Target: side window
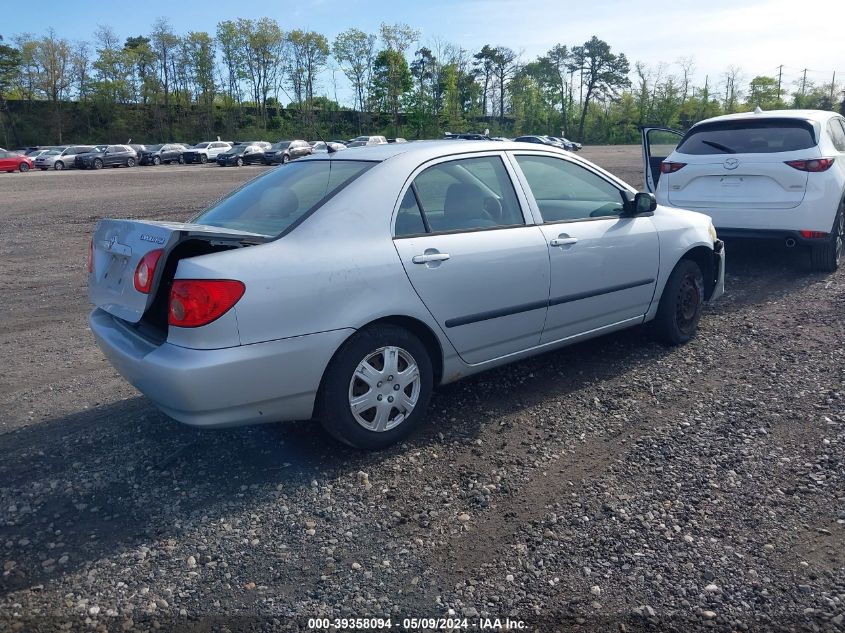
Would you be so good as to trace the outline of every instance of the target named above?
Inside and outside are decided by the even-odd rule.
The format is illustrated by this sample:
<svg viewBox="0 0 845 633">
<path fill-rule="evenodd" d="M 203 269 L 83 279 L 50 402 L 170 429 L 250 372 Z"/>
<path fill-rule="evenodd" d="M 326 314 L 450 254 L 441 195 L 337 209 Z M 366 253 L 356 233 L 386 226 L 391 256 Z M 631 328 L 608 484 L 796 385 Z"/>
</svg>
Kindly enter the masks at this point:
<svg viewBox="0 0 845 633">
<path fill-rule="evenodd" d="M 395 236 L 398 237 L 425 233 L 426 231 L 421 212 L 412 189 L 409 187 L 401 203 L 397 214 L 395 226 Z"/>
<path fill-rule="evenodd" d="M 516 159 L 526 177 L 545 223 L 579 220 L 591 218 L 620 216 L 624 209 L 622 194 L 618 188 L 579 165 L 566 160 L 549 157 L 525 155 L 518 155 Z"/>
<path fill-rule="evenodd" d="M 442 163 L 426 169 L 414 181 L 421 206 L 430 230 L 434 232 L 466 230 L 522 225 L 524 221 L 512 183 L 500 156 L 463 159 Z"/>
<path fill-rule="evenodd" d="M 841 152 L 845 152 L 845 119 L 832 119 L 829 123 L 829 132 L 833 143 L 836 149 Z"/>
</svg>

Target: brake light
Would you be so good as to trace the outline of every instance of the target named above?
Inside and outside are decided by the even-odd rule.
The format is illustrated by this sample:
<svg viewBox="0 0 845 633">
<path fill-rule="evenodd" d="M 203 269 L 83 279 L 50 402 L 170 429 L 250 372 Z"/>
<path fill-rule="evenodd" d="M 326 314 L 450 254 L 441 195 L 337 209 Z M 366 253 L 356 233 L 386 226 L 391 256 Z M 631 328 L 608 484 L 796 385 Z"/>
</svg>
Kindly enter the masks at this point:
<svg viewBox="0 0 845 633">
<path fill-rule="evenodd" d="M 829 169 L 833 165 L 835 158 L 822 158 L 818 159 L 796 160 L 784 162 L 795 169 L 802 171 L 814 173 L 823 172 Z"/>
<path fill-rule="evenodd" d="M 163 249 L 158 249 L 146 253 L 139 262 L 134 275 L 134 285 L 136 290 L 145 294 L 149 293 L 152 285 L 158 261 L 163 253 Z"/>
<path fill-rule="evenodd" d="M 660 169 L 661 173 L 665 174 L 677 172 L 681 169 L 686 166 L 686 163 L 674 162 L 661 162 Z"/>
<path fill-rule="evenodd" d="M 234 306 L 244 294 L 245 286 L 242 282 L 234 280 L 216 280 L 188 279 L 174 281 L 171 289 L 168 316 L 169 325 L 180 327 L 198 327 L 206 325 L 219 318 Z"/>
<path fill-rule="evenodd" d="M 89 241 L 88 258 L 88 273 L 93 273 L 93 238 Z"/>
<path fill-rule="evenodd" d="M 829 237 L 829 233 L 825 232 L 805 230 L 798 231 L 802 237 L 806 239 L 821 239 Z"/>
</svg>

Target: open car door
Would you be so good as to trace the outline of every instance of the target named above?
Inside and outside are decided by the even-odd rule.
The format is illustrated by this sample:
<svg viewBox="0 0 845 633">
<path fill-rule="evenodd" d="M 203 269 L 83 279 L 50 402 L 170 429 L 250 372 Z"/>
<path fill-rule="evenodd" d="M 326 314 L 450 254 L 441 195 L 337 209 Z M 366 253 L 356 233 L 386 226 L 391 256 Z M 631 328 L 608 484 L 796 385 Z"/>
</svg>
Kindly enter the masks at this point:
<svg viewBox="0 0 845 633">
<path fill-rule="evenodd" d="M 644 161 L 644 183 L 647 191 L 654 193 L 661 173 L 660 164 L 673 152 L 683 136 L 683 132 L 667 128 L 643 127 L 642 132 L 643 157 Z"/>
</svg>

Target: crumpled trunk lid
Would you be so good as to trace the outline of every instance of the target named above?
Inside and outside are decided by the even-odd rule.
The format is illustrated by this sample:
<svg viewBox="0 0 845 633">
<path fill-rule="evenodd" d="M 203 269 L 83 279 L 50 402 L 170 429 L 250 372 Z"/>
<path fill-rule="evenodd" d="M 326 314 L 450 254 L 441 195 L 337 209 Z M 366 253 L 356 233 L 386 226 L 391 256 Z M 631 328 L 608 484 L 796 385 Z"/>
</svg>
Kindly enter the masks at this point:
<svg viewBox="0 0 845 633">
<path fill-rule="evenodd" d="M 197 224 L 135 220 L 103 219 L 97 224 L 92 241 L 93 270 L 89 275 L 89 298 L 92 303 L 116 317 L 131 323 L 138 323 L 154 301 L 168 255 L 180 242 L 189 239 L 218 243 L 249 245 L 267 241 L 268 237 L 247 232 Z M 150 292 L 145 294 L 136 289 L 134 283 L 135 272 L 144 255 L 160 248 L 163 252 L 156 269 Z"/>
</svg>

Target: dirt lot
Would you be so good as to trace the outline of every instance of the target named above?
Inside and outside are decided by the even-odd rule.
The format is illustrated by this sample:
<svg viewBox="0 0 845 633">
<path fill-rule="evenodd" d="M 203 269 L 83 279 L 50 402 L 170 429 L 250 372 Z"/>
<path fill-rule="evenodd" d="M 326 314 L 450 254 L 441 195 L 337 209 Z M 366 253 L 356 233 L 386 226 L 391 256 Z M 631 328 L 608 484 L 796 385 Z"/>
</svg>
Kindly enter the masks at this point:
<svg viewBox="0 0 845 633">
<path fill-rule="evenodd" d="M 845 630 L 845 271 L 829 276 L 807 273 L 800 252 L 729 244 L 728 294 L 706 311 L 698 338 L 681 349 L 662 348 L 637 329 L 502 368 L 438 390 L 423 428 L 406 443 L 376 455 L 340 448 L 310 422 L 203 433 L 172 422 L 117 376 L 96 348 L 86 326 L 85 270 L 89 235 L 97 218 L 107 216 L 183 219 L 264 168 L 185 167 L 0 175 L 0 630 L 307 630 L 309 617 L 389 617 L 398 629 L 406 618 L 459 616 L 472 628 L 482 617 L 519 619 L 533 631 Z M 639 147 L 586 148 L 582 154 L 639 185 Z"/>
</svg>

